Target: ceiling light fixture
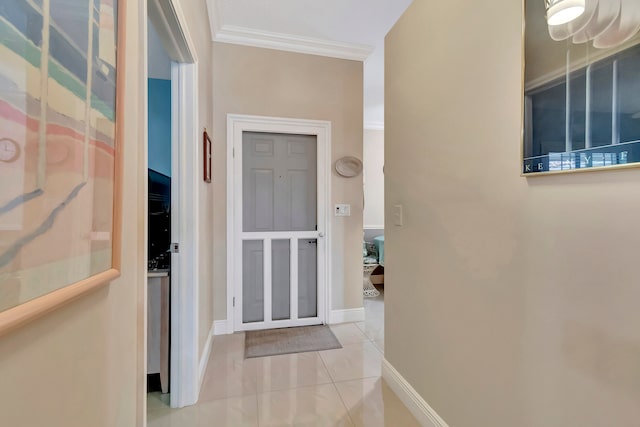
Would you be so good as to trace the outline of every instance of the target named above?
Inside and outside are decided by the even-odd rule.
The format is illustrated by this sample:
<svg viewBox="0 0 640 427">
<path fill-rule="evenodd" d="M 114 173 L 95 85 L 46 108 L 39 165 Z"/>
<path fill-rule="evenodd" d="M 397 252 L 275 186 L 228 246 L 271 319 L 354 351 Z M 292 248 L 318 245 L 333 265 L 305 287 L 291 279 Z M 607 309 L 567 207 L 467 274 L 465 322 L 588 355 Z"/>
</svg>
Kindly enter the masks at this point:
<svg viewBox="0 0 640 427">
<path fill-rule="evenodd" d="M 565 24 L 570 22 L 581 16 L 585 10 L 585 0 L 544 0 L 545 2 L 546 16 L 548 25 L 553 26 Z"/>
<path fill-rule="evenodd" d="M 586 43 L 592 40 L 594 48 L 603 49 L 611 49 L 622 45 L 635 37 L 640 31 L 640 0 L 544 0 L 547 17 L 549 34 L 553 40 L 558 41 L 570 39 L 576 44 Z M 567 21 L 572 16 L 573 20 Z M 585 9 L 579 14 L 582 8 Z"/>
</svg>

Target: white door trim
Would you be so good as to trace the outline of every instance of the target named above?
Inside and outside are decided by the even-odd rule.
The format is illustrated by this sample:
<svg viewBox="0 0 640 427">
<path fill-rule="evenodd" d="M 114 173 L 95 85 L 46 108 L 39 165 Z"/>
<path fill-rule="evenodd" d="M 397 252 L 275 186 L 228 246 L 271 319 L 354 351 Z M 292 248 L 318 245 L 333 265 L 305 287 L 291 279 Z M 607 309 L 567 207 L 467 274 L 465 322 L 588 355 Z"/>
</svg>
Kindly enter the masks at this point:
<svg viewBox="0 0 640 427">
<path fill-rule="evenodd" d="M 331 259 L 330 255 L 332 210 L 330 205 L 331 201 L 331 122 L 311 120 L 228 114 L 227 119 L 227 310 L 226 333 L 232 333 L 241 329 L 246 330 L 254 328 L 248 325 L 242 326 L 241 319 L 235 319 L 234 296 L 237 304 L 241 304 L 241 295 L 237 295 L 236 288 L 241 278 L 242 258 L 236 254 L 243 248 L 236 247 L 236 240 L 240 240 L 242 234 L 241 207 L 241 168 L 235 163 L 242 160 L 242 136 L 244 131 L 257 132 L 317 135 L 318 165 L 317 171 L 318 185 L 318 233 L 324 233 L 324 237 L 318 240 L 318 251 L 324 255 L 318 258 L 323 259 L 322 265 L 318 265 L 318 315 L 320 322 L 327 323 L 330 318 L 331 296 Z M 266 238 L 278 233 L 264 233 Z"/>
<path fill-rule="evenodd" d="M 171 305 L 171 359 L 170 378 L 171 390 L 170 399 L 171 407 L 179 408 L 197 403 L 199 392 L 199 357 L 198 346 L 199 326 L 198 281 L 199 261 L 197 243 L 199 232 L 198 218 L 197 173 L 198 168 L 197 133 L 197 64 L 172 63 L 172 155 L 172 169 L 180 172 L 176 183 L 172 178 L 172 200 L 172 221 L 172 235 L 177 230 L 177 238 L 172 236 L 172 241 L 179 244 L 179 253 L 172 255 L 172 268 Z"/>
<path fill-rule="evenodd" d="M 189 33 L 188 26 L 178 0 L 148 0 L 148 14 L 160 36 L 172 61 L 172 104 L 171 108 L 172 134 L 172 241 L 180 244 L 179 253 L 172 255 L 172 282 L 180 285 L 171 287 L 170 403 L 173 409 L 195 404 L 199 395 L 199 367 L 201 363 L 198 347 L 199 327 L 198 281 L 199 263 L 197 240 L 199 234 L 198 209 L 198 153 L 199 145 L 198 102 L 198 68 L 195 47 Z"/>
</svg>

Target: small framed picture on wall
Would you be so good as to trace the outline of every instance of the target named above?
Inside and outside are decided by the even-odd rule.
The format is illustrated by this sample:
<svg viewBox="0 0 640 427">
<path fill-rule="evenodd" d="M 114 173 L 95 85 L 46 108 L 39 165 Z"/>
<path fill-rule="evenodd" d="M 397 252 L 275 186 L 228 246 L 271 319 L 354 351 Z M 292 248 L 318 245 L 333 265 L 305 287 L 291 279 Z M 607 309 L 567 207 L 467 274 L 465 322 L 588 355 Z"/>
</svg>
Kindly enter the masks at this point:
<svg viewBox="0 0 640 427">
<path fill-rule="evenodd" d="M 203 141 L 204 175 L 204 181 L 211 184 L 212 178 L 211 180 L 212 150 L 212 142 L 208 134 L 205 128 L 203 136 Z"/>
</svg>

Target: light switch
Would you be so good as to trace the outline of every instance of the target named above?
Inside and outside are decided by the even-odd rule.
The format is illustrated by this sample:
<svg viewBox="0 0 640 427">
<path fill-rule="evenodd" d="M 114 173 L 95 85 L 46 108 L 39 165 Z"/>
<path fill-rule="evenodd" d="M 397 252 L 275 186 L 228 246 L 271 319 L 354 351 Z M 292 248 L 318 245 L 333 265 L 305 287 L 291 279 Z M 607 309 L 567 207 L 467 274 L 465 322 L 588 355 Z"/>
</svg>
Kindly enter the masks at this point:
<svg viewBox="0 0 640 427">
<path fill-rule="evenodd" d="M 393 211 L 393 215 L 394 225 L 397 226 L 403 226 L 403 206 L 401 205 L 394 205 Z"/>
<path fill-rule="evenodd" d="M 350 205 L 348 204 L 336 204 L 335 207 L 335 216 L 350 216 L 351 214 L 350 209 Z"/>
</svg>

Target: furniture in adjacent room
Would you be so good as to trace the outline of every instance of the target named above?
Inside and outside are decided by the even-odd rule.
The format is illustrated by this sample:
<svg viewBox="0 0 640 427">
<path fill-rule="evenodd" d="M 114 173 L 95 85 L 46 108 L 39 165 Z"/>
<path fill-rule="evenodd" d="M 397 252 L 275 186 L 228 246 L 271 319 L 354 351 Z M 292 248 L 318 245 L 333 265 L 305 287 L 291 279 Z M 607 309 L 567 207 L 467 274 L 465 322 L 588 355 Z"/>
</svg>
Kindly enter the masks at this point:
<svg viewBox="0 0 640 427">
<path fill-rule="evenodd" d="M 378 263 L 368 264 L 365 263 L 363 267 L 364 272 L 363 283 L 363 295 L 366 297 L 376 297 L 380 295 L 380 293 L 373 285 L 371 279 L 371 275 L 376 268 L 378 267 Z"/>
<path fill-rule="evenodd" d="M 364 242 L 363 245 L 363 293 L 364 297 L 376 297 L 380 295 L 380 293 L 374 286 L 371 280 L 371 275 L 376 269 L 379 266 L 376 247 L 373 244 Z"/>
<path fill-rule="evenodd" d="M 384 235 L 379 236 L 375 237 L 374 238 L 373 240 L 376 247 L 377 252 L 378 256 L 378 263 L 382 266 L 384 267 Z"/>
</svg>

